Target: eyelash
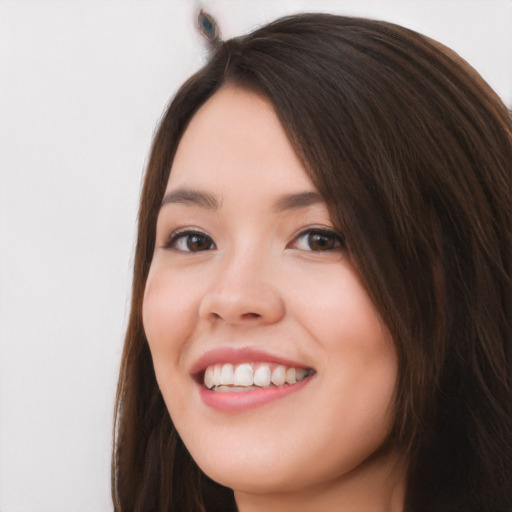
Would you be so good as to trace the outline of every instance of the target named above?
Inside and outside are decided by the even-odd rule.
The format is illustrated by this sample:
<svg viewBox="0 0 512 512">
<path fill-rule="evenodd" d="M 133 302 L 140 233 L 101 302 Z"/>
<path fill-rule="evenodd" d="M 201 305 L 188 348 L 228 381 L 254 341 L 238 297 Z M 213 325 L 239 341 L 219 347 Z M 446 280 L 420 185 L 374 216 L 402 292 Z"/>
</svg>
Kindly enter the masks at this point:
<svg viewBox="0 0 512 512">
<path fill-rule="evenodd" d="M 210 250 L 215 247 L 213 240 L 210 236 L 201 231 L 197 230 L 181 230 L 173 232 L 170 236 L 168 240 L 164 246 L 164 248 L 169 249 L 174 249 L 183 252 L 201 252 L 205 250 Z M 209 243 L 207 249 L 191 250 L 188 244 L 193 236 L 196 236 L 202 238 L 204 243 L 205 242 Z M 178 244 L 180 240 L 184 240 L 187 245 L 188 249 L 178 248 Z"/>
<path fill-rule="evenodd" d="M 197 230 L 181 230 L 171 233 L 168 240 L 163 248 L 177 250 L 181 252 L 188 252 L 193 253 L 211 250 L 216 248 L 215 244 L 212 238 L 204 232 Z M 341 249 L 345 248 L 344 236 L 330 229 L 314 228 L 308 228 L 297 235 L 285 248 L 297 248 L 297 242 L 307 237 L 307 242 L 311 248 L 311 236 L 318 236 L 328 239 L 329 247 L 325 249 L 302 249 L 302 250 L 314 252 L 318 253 Z M 203 248 L 196 250 L 191 249 L 189 244 L 194 236 L 199 237 L 199 244 L 208 244 Z M 178 245 L 182 239 L 187 245 L 187 249 L 179 248 Z"/>
<path fill-rule="evenodd" d="M 287 247 L 294 245 L 296 246 L 298 241 L 306 237 L 307 237 L 308 244 L 311 244 L 311 236 L 319 236 L 325 239 L 329 239 L 332 245 L 328 248 L 324 250 L 320 249 L 316 249 L 310 248 L 309 250 L 316 253 L 332 251 L 333 250 L 339 250 L 345 248 L 345 244 L 344 237 L 340 234 L 334 231 L 329 229 L 319 228 L 309 228 L 299 233 L 294 239 Z"/>
</svg>

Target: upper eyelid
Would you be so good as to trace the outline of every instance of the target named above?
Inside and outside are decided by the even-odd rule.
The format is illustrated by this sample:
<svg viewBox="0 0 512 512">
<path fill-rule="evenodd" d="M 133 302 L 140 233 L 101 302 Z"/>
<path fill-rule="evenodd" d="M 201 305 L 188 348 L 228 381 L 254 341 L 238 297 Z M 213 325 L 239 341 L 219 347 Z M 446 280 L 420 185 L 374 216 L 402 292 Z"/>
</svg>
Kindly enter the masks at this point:
<svg viewBox="0 0 512 512">
<path fill-rule="evenodd" d="M 166 236 L 165 240 L 162 247 L 166 248 L 171 247 L 171 245 L 177 241 L 181 236 L 198 234 L 203 235 L 207 237 L 212 241 L 213 245 L 216 245 L 214 240 L 212 236 L 208 234 L 205 230 L 198 228 L 190 226 L 191 227 L 185 227 L 174 230 Z"/>
<path fill-rule="evenodd" d="M 206 233 L 203 229 L 192 227 L 185 227 L 183 228 L 179 228 L 175 230 L 172 231 L 169 236 L 175 236 L 183 234 L 201 234 L 209 236 L 207 232 Z"/>
<path fill-rule="evenodd" d="M 314 225 L 301 228 L 292 235 L 292 239 L 293 239 L 302 235 L 309 232 L 314 231 L 335 235 L 343 238 L 343 235 L 334 228 L 320 225 Z M 192 226 L 186 226 L 188 227 L 178 228 L 174 230 L 169 234 L 168 239 L 181 234 L 193 234 L 198 233 L 212 237 L 204 229 Z"/>
<path fill-rule="evenodd" d="M 310 233 L 319 233 L 337 238 L 340 244 L 339 248 L 343 249 L 347 248 L 345 237 L 342 233 L 331 227 L 321 226 L 312 227 L 308 227 L 301 230 L 296 234 L 293 237 L 287 246 L 295 242 L 304 236 Z"/>
<path fill-rule="evenodd" d="M 295 239 L 305 234 L 312 232 L 318 232 L 336 236 L 343 240 L 344 238 L 343 234 L 338 231 L 332 227 L 323 226 L 319 225 L 320 226 L 311 226 L 303 228 L 298 231 L 293 235 L 292 239 Z"/>
<path fill-rule="evenodd" d="M 170 232 L 167 236 L 167 238 L 171 238 L 174 236 L 179 236 L 177 235 L 192 233 L 192 234 L 196 233 L 205 235 L 210 236 L 208 232 L 204 229 L 196 226 L 190 225 L 191 226 L 187 226 L 179 227 L 170 231 Z"/>
<path fill-rule="evenodd" d="M 294 233 L 287 245 L 290 243 L 311 232 L 317 232 L 338 237 L 343 245 L 345 245 L 345 239 L 344 235 L 332 227 L 317 225 L 304 227 Z M 168 235 L 167 235 L 163 246 L 167 247 L 177 240 L 180 236 L 197 234 L 204 235 L 210 238 L 214 245 L 216 245 L 215 241 L 211 235 L 205 230 L 201 228 L 193 226 L 186 226 L 174 230 Z"/>
</svg>

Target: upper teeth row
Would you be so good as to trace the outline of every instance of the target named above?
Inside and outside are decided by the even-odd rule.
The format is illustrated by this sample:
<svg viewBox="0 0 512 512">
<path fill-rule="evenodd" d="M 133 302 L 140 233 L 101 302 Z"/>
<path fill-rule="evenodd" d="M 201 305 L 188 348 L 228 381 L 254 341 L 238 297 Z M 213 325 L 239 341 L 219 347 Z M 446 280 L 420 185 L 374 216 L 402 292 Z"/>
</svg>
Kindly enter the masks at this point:
<svg viewBox="0 0 512 512">
<path fill-rule="evenodd" d="M 211 365 L 207 368 L 204 375 L 204 385 L 210 389 L 217 386 L 231 385 L 247 387 L 252 386 L 269 387 L 272 383 L 276 386 L 281 386 L 286 383 L 293 384 L 301 380 L 308 374 L 308 370 L 302 368 L 286 367 L 282 365 L 277 365 L 271 370 L 270 364 L 260 363 L 256 365 L 252 363 L 245 363 L 237 365 L 227 363 Z"/>
</svg>

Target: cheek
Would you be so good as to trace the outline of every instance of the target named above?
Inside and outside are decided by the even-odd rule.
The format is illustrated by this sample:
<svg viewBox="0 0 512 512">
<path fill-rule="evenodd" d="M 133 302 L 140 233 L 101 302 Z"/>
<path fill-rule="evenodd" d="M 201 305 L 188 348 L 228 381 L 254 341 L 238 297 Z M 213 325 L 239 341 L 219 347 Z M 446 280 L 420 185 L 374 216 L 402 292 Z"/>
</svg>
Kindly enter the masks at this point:
<svg viewBox="0 0 512 512">
<path fill-rule="evenodd" d="M 174 272 L 157 262 L 150 270 L 145 288 L 142 313 L 144 329 L 151 353 L 156 379 L 169 412 L 174 420 L 186 414 L 190 382 L 184 381 L 181 362 L 184 351 L 197 323 L 197 299 L 199 292 L 182 274 Z"/>
<path fill-rule="evenodd" d="M 152 268 L 149 273 L 144 294 L 142 311 L 144 328 L 151 352 L 157 378 L 160 384 L 159 371 L 160 367 L 166 367 L 170 364 L 179 365 L 181 353 L 185 344 L 197 322 L 197 298 L 198 292 L 188 282 L 188 286 L 180 276 L 161 268 Z"/>
<path fill-rule="evenodd" d="M 301 292 L 295 295 L 297 320 L 310 335 L 322 357 L 318 375 L 325 387 L 334 391 L 321 396 L 322 405 L 329 413 L 332 424 L 343 425 L 346 431 L 354 434 L 353 439 L 365 439 L 358 432 L 366 431 L 368 441 L 380 443 L 389 430 L 392 420 L 393 401 L 398 369 L 396 350 L 392 338 L 355 272 L 349 265 L 340 265 L 336 268 L 331 268 L 328 276 L 320 273 L 313 279 L 306 278 L 302 281 L 303 287 Z M 301 301 L 297 296 L 308 297 L 308 301 Z"/>
<path fill-rule="evenodd" d="M 394 356 L 394 347 L 386 326 L 370 299 L 351 263 L 345 262 L 325 269 L 321 268 L 316 272 L 303 273 L 298 285 L 287 294 L 293 305 L 289 310 L 295 312 L 295 318 L 304 325 L 316 340 L 331 352 L 347 352 L 362 359 L 375 360 L 386 354 Z"/>
<path fill-rule="evenodd" d="M 381 403 L 382 394 L 387 395 L 390 389 L 394 389 L 397 371 L 397 360 L 395 347 L 388 330 L 360 282 L 355 272 L 345 274 L 340 278 L 336 287 L 331 287 L 330 292 L 324 299 L 323 307 L 317 308 L 319 318 L 311 320 L 313 326 L 319 329 L 318 338 L 324 341 L 332 358 L 336 360 L 337 378 L 366 393 L 368 407 L 373 402 Z"/>
</svg>

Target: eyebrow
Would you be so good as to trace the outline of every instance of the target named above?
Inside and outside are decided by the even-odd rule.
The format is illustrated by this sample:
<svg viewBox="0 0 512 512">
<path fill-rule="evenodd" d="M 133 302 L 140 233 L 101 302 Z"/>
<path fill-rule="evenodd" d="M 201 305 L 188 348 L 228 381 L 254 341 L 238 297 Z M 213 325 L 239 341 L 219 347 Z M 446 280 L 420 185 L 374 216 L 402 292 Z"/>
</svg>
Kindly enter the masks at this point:
<svg viewBox="0 0 512 512">
<path fill-rule="evenodd" d="M 218 209 L 220 203 L 216 196 L 210 193 L 193 189 L 183 188 L 167 193 L 164 197 L 161 203 L 161 207 L 167 204 L 178 203 L 196 205 L 206 209 L 214 211 Z M 278 213 L 291 210 L 303 208 L 316 204 L 325 202 L 323 198 L 317 191 L 308 191 L 304 192 L 289 194 L 279 197 L 272 209 Z"/>
<path fill-rule="evenodd" d="M 284 195 L 278 199 L 274 206 L 274 211 L 279 212 L 303 208 L 316 204 L 325 202 L 324 198 L 317 191 L 308 191 L 299 193 Z"/>
<path fill-rule="evenodd" d="M 219 207 L 219 202 L 215 195 L 205 192 L 192 189 L 186 189 L 182 188 L 168 193 L 163 197 L 160 208 L 167 204 L 176 203 L 197 205 L 209 210 L 217 210 Z"/>
</svg>

